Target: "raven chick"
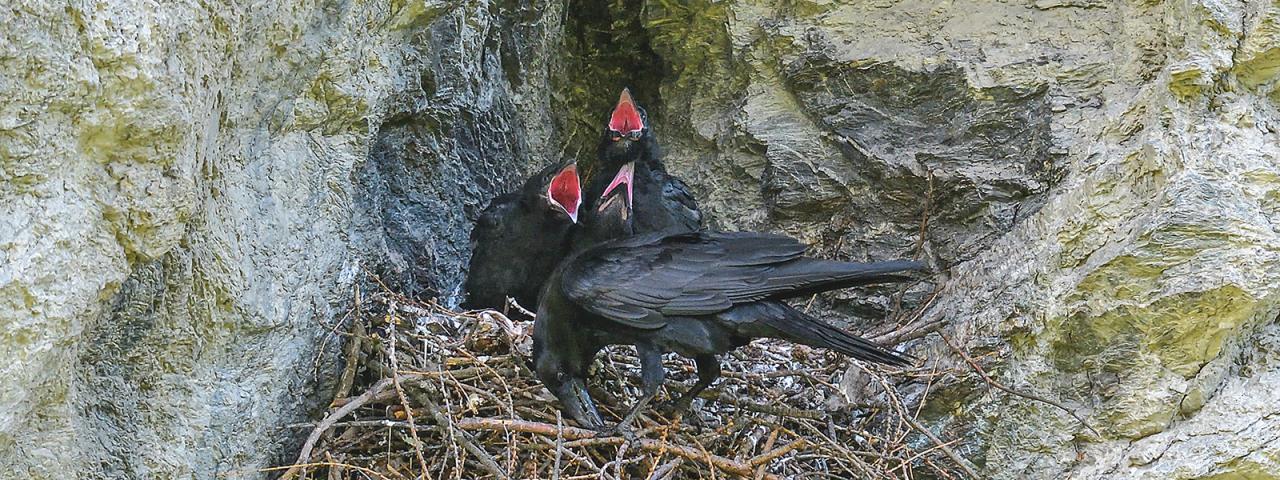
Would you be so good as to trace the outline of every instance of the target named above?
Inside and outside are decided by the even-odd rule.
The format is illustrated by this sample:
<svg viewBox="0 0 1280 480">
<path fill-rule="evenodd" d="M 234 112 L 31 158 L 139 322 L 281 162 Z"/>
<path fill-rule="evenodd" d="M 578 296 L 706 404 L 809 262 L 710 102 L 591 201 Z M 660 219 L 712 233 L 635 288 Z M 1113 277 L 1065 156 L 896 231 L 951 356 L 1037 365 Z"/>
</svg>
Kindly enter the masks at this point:
<svg viewBox="0 0 1280 480">
<path fill-rule="evenodd" d="M 803 257 L 806 247 L 795 239 L 775 234 L 706 232 L 654 233 L 629 236 L 633 228 L 628 189 L 621 187 L 631 166 L 625 165 L 596 208 L 585 213 L 582 237 L 587 242 L 616 239 L 582 247 L 566 259 L 548 279 L 541 297 L 533 334 L 533 352 L 536 375 L 563 404 L 566 413 L 585 426 L 602 430 L 604 425 L 586 389 L 587 370 L 597 352 L 606 345 L 627 344 L 636 346 L 641 363 L 643 396 L 615 428 L 623 429 L 657 392 L 665 377 L 660 355 L 670 351 L 695 360 L 699 381 L 674 403 L 681 410 L 721 375 L 717 356 L 762 337 L 783 339 L 816 347 L 827 348 L 861 360 L 894 365 L 908 365 L 908 358 L 827 324 L 784 303 L 779 300 L 828 290 L 911 279 L 908 273 L 925 269 L 922 263 L 902 260 L 870 263 L 839 262 Z"/>
<path fill-rule="evenodd" d="M 534 308 L 544 282 L 559 262 L 569 252 L 572 229 L 577 221 L 581 202 L 581 191 L 575 162 L 566 160 L 548 166 L 527 180 L 521 189 L 495 198 L 482 213 L 471 233 L 472 255 L 464 288 L 468 295 L 465 308 L 504 308 L 508 295 L 527 308 Z"/>
<path fill-rule="evenodd" d="M 629 91 L 624 89 L 610 116 L 609 122 L 603 132 L 598 146 L 597 167 L 586 188 L 586 210 L 594 210 L 598 200 L 603 198 L 603 193 L 623 165 L 632 164 L 634 176 L 628 187 L 634 189 L 636 203 L 633 207 L 635 233 L 663 231 L 692 231 L 701 228 L 703 218 L 695 200 L 687 185 L 677 177 L 668 173 L 662 162 L 653 129 L 645 110 L 635 103 Z"/>
</svg>

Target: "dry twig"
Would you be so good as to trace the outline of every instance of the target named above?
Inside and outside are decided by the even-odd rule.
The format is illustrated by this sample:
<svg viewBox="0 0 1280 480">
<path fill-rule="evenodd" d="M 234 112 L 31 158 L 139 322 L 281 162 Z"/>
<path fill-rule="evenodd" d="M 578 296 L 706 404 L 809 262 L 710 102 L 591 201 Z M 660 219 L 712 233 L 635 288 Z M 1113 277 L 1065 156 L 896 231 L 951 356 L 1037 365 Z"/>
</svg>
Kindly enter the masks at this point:
<svg viewBox="0 0 1280 480">
<path fill-rule="evenodd" d="M 939 333 L 939 335 L 947 346 L 953 351 L 962 357 L 968 364 L 984 381 L 988 386 L 1022 398 L 1047 404 L 1055 407 L 1065 412 L 1074 418 L 1093 434 L 1100 437 L 1102 435 L 1095 429 L 1082 417 L 1072 410 L 1058 402 L 1041 397 L 1036 395 L 1020 392 L 1004 385 L 990 377 L 981 366 L 976 363 L 969 355 L 955 345 L 946 335 Z"/>
<path fill-rule="evenodd" d="M 781 342 L 759 341 L 723 358 L 725 376 L 688 417 L 702 427 L 686 428 L 679 419 L 666 419 L 650 411 L 638 418 L 634 442 L 565 424 L 558 418 L 557 404 L 525 365 L 531 324 L 509 319 L 494 311 L 456 312 L 386 290 L 364 295 L 362 307 L 352 311 L 351 342 L 344 351 L 345 362 L 339 390 L 364 390 L 357 396 L 335 395 L 334 410 L 316 423 L 290 426 L 311 430 L 295 465 L 279 467 L 289 479 L 381 478 L 398 480 L 421 477 L 490 479 L 523 478 L 619 480 L 623 478 L 792 478 L 816 471 L 835 478 L 910 479 L 923 469 L 940 478 L 970 476 L 965 465 L 953 460 L 953 442 L 914 448 L 905 439 L 923 427 L 909 412 L 883 378 L 884 391 L 842 406 L 831 403 L 845 397 L 836 379 L 844 370 L 834 356 Z M 603 414 L 616 417 L 638 393 L 637 362 L 630 349 L 612 348 L 600 357 L 601 374 L 592 375 L 592 386 Z M 673 397 L 680 383 L 694 382 L 697 373 L 685 360 L 668 359 Z M 933 386 L 933 374 L 916 369 L 897 373 L 905 380 L 927 376 L 926 391 Z M 909 322 L 900 333 L 932 328 L 927 321 Z"/>
</svg>

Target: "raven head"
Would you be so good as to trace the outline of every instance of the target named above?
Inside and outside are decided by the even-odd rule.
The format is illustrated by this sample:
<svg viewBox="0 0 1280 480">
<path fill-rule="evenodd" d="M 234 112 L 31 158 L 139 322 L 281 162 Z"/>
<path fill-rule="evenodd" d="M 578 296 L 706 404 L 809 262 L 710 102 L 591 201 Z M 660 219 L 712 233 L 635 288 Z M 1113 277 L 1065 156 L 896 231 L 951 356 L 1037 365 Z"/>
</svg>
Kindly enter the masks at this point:
<svg viewBox="0 0 1280 480">
<path fill-rule="evenodd" d="M 535 372 L 546 388 L 562 403 L 564 412 L 585 427 L 597 430 L 603 429 L 605 425 L 592 400 L 585 384 L 585 375 L 579 374 L 578 369 L 566 362 L 552 349 L 545 348 L 543 340 L 535 335 L 532 352 Z"/>
<path fill-rule="evenodd" d="M 576 162 L 570 161 L 563 161 L 552 168 L 544 171 L 525 188 L 535 188 L 542 205 L 550 208 L 554 215 L 566 217 L 571 223 L 576 223 L 578 219 L 579 209 L 582 203 L 580 182 L 577 173 Z"/>
<path fill-rule="evenodd" d="M 635 104 L 628 89 L 624 88 L 617 103 L 612 112 L 600 146 L 600 156 L 605 165 L 615 165 L 619 162 L 631 161 L 639 157 L 641 152 L 645 148 L 650 132 L 650 127 L 646 112 L 642 108 Z"/>
<path fill-rule="evenodd" d="M 584 221 L 585 230 L 584 237 L 590 239 L 587 243 L 592 244 L 631 235 L 633 231 L 633 192 L 634 162 L 628 162 L 618 169 L 617 173 L 598 200 L 594 211 L 589 212 L 589 220 Z"/>
</svg>

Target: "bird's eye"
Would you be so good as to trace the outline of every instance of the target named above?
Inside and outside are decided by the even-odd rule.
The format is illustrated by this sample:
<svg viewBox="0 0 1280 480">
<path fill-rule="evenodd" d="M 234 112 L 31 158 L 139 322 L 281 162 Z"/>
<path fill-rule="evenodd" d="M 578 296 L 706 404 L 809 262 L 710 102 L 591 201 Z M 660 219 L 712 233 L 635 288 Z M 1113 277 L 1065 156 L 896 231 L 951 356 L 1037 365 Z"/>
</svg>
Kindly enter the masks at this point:
<svg viewBox="0 0 1280 480">
<path fill-rule="evenodd" d="M 628 135 L 629 139 L 633 141 L 636 141 L 640 139 L 642 135 L 642 131 L 640 130 L 635 130 L 637 131 L 630 132 Z"/>
</svg>

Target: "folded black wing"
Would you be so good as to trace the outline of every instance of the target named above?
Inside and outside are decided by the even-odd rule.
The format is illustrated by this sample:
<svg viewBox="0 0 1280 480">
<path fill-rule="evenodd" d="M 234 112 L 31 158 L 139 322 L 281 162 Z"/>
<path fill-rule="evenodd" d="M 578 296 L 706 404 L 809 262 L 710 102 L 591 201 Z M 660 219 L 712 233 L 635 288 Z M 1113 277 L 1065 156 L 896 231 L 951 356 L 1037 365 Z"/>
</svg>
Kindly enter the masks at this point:
<svg viewBox="0 0 1280 480">
<path fill-rule="evenodd" d="M 663 206 L 675 227 L 680 228 L 684 231 L 692 231 L 699 230 L 702 226 L 702 215 L 694 196 L 690 191 L 688 186 L 681 180 L 664 172 L 660 172 L 659 183 L 662 187 Z"/>
<path fill-rule="evenodd" d="M 729 309 L 737 302 L 760 299 L 794 286 L 784 282 L 769 281 L 779 266 L 801 258 L 806 246 L 791 238 L 773 234 L 692 232 L 679 234 L 648 234 L 606 243 L 586 250 L 567 265 L 561 280 L 563 292 L 573 301 L 588 311 L 632 327 L 649 329 L 663 327 L 669 315 L 705 315 Z"/>
</svg>

